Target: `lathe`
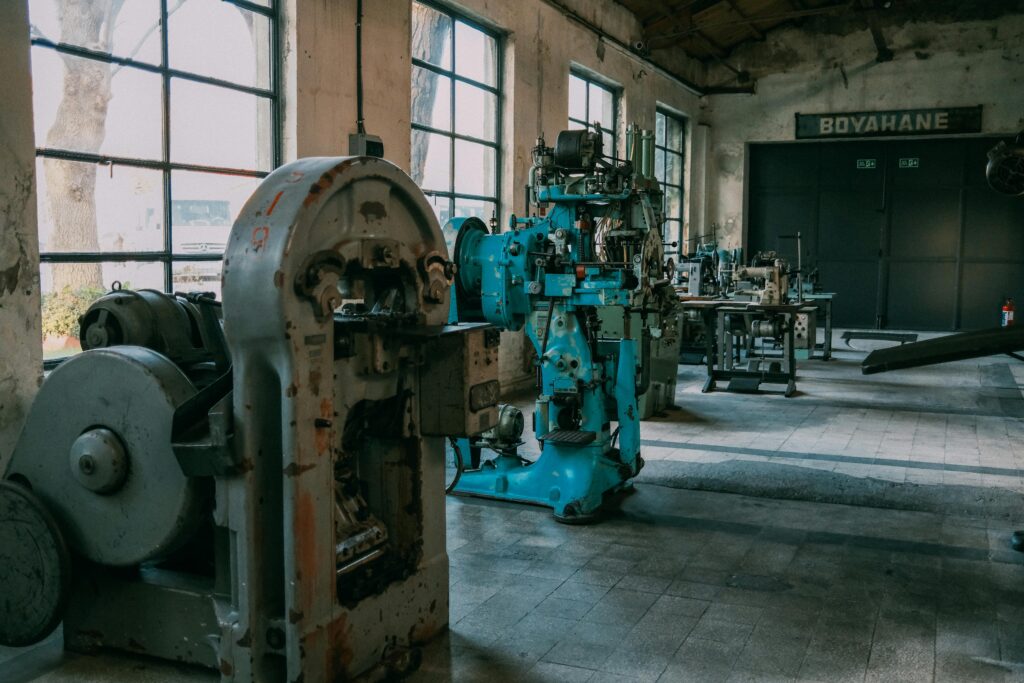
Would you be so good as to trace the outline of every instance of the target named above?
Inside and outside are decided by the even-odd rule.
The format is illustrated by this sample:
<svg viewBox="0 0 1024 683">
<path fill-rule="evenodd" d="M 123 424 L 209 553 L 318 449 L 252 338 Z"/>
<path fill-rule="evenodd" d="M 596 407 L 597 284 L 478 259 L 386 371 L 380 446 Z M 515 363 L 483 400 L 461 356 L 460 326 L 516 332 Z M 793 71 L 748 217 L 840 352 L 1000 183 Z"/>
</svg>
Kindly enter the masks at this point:
<svg viewBox="0 0 1024 683">
<path fill-rule="evenodd" d="M 81 320 L 84 352 L 56 367 L 39 390 L 0 490 L 0 642 L 13 647 L 38 642 L 63 620 L 65 647 L 79 652 L 111 648 L 216 668 L 224 681 L 302 681 L 306 683 L 399 676 L 417 665 L 417 645 L 445 629 L 448 618 L 448 562 L 445 544 L 443 435 L 473 436 L 497 424 L 497 345 L 481 325 L 446 326 L 454 270 L 438 223 L 421 191 L 400 169 L 378 158 L 304 159 L 279 168 L 261 183 L 233 227 L 223 263 L 223 306 L 204 295 L 173 296 L 151 291 L 115 291 L 96 302 Z M 424 388 L 444 385 L 445 390 L 424 401 Z"/>
<path fill-rule="evenodd" d="M 511 219 L 509 231 L 491 235 L 483 222 L 474 218 L 456 218 L 444 228 L 457 268 L 452 318 L 462 322 L 487 321 L 504 330 L 524 329 L 536 350 L 541 384 L 533 419 L 533 432 L 541 444 L 541 456 L 533 463 L 518 453 L 524 421 L 513 406 L 504 407 L 498 426 L 480 439 L 463 440 L 457 447 L 466 469 L 454 487 L 455 492 L 553 507 L 555 518 L 566 523 L 592 520 L 606 496 L 624 488 L 642 467 L 638 397 L 653 389 L 669 403 L 674 395 L 677 351 L 676 299 L 663 267 L 661 190 L 653 175 L 653 137 L 631 126 L 627 139 L 628 161 L 619 165 L 603 156 L 601 134 L 585 130 L 563 131 L 551 149 L 541 137 L 533 151 L 530 198 L 539 215 Z M 666 343 L 672 378 L 651 382 L 652 345 Z M 495 457 L 481 460 L 483 450 Z"/>
</svg>

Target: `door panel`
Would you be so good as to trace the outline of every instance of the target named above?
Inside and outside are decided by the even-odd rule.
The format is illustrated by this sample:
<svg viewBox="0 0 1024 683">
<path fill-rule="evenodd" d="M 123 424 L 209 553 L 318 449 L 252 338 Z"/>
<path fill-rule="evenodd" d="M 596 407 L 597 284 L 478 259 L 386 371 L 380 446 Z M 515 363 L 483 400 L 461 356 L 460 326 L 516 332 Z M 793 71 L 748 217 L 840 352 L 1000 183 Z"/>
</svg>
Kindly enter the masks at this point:
<svg viewBox="0 0 1024 683">
<path fill-rule="evenodd" d="M 1007 296 L 1013 297 L 1018 306 L 1024 305 L 1024 264 L 992 263 L 966 263 L 963 269 L 962 302 L 960 311 L 961 327 L 965 329 L 973 329 L 997 326 L 1000 322 L 1000 313 L 1003 302 Z M 1017 324 L 1023 324 L 1018 320 Z"/>
<path fill-rule="evenodd" d="M 780 235 L 789 235 L 801 232 L 804 256 L 816 253 L 818 249 L 815 233 L 815 206 L 817 199 L 814 189 L 780 189 L 776 190 L 762 190 L 753 195 L 750 203 L 751 219 L 751 233 L 748 238 L 748 243 L 760 245 L 757 250 L 775 250 L 793 264 L 797 264 L 796 241 L 792 239 L 780 239 Z"/>
<path fill-rule="evenodd" d="M 888 308 L 885 319 L 886 327 L 892 329 L 927 330 L 950 330 L 954 324 L 957 267 L 955 263 L 906 262 L 891 264 L 889 277 L 888 298 Z"/>
<path fill-rule="evenodd" d="M 836 292 L 835 323 L 841 326 L 874 327 L 879 316 L 887 327 L 929 330 L 970 329 L 993 325 L 1003 298 L 1009 294 L 1024 305 L 1024 200 L 999 196 L 988 188 L 983 177 L 986 154 L 998 138 L 912 139 L 908 140 L 825 142 L 751 146 L 747 253 L 772 248 L 795 260 L 778 235 L 792 232 L 809 221 L 814 227 L 805 233 L 805 265 L 819 268 L 824 290 Z"/>
<path fill-rule="evenodd" d="M 878 263 L 876 258 L 868 261 L 830 261 L 822 260 L 818 262 L 820 282 L 825 283 L 825 290 L 836 292 L 836 297 L 833 308 L 833 324 L 838 327 L 874 328 L 876 324 L 878 289 Z"/>
<path fill-rule="evenodd" d="M 893 188 L 891 195 L 891 212 L 889 254 L 894 259 L 920 259 L 941 258 L 956 259 L 960 227 L 959 190 L 937 192 L 934 188 L 920 187 Z"/>
<path fill-rule="evenodd" d="M 820 192 L 820 202 L 818 228 L 820 249 L 819 254 L 820 258 L 834 261 L 867 259 L 878 260 L 884 216 L 874 201 L 877 193 L 873 188 L 868 190 L 822 188 Z"/>
</svg>

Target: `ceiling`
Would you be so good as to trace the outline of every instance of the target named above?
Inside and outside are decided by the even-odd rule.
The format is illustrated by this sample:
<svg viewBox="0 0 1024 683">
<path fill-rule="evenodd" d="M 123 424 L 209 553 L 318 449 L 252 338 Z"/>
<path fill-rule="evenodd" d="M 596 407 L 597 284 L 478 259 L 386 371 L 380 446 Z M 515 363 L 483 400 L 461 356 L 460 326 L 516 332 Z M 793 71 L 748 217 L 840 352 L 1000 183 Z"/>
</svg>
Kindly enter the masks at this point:
<svg viewBox="0 0 1024 683">
<path fill-rule="evenodd" d="M 883 4 L 880 0 L 617 0 L 638 17 L 644 27 L 644 39 L 648 48 L 653 50 L 671 47 L 680 48 L 690 56 L 703 61 L 724 59 L 739 44 L 752 40 L 763 40 L 766 32 L 782 24 L 821 15 L 857 11 Z"/>
</svg>

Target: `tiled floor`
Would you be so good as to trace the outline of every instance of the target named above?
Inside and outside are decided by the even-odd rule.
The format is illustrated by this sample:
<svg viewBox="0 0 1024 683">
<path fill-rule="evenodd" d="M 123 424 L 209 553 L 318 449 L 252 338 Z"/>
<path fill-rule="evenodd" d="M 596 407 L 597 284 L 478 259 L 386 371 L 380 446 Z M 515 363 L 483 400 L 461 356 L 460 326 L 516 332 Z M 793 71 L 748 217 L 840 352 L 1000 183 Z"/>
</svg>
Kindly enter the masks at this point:
<svg viewBox="0 0 1024 683">
<path fill-rule="evenodd" d="M 451 570 L 451 629 L 427 648 L 416 681 L 996 681 L 1024 681 L 1024 555 L 1007 550 L 1010 530 L 1024 525 L 1024 401 L 1018 388 L 1024 368 L 998 358 L 869 377 L 859 375 L 860 353 L 845 351 L 832 363 L 803 363 L 796 397 L 700 393 L 702 367 L 680 366 L 679 408 L 643 425 L 645 467 L 634 492 L 600 524 L 582 527 L 559 526 L 546 510 L 470 499 L 448 499 Z M 40 683 L 211 680 L 211 676 L 139 660 L 62 656 L 53 649 L 33 659 L 0 649 L 0 677 Z"/>
<path fill-rule="evenodd" d="M 1024 681 L 1024 557 L 1006 549 L 1010 528 L 973 518 L 790 501 L 778 501 L 639 485 L 614 516 L 593 527 L 563 527 L 545 511 L 467 499 L 454 499 L 448 506 L 452 574 L 450 635 L 428 648 L 417 681 L 500 681 Z"/>
</svg>

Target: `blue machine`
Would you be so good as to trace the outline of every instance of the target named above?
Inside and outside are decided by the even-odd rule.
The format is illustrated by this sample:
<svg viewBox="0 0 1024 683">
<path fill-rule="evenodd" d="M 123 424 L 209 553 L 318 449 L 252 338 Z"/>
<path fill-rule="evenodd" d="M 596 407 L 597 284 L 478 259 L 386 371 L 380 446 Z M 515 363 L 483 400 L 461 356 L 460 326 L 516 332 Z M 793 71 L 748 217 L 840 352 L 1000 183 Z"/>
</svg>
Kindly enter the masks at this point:
<svg viewBox="0 0 1024 683">
<path fill-rule="evenodd" d="M 517 454 L 524 421 L 516 408 L 504 406 L 496 427 L 476 440 L 458 442 L 459 453 L 473 456 L 454 487 L 454 492 L 549 506 L 560 522 L 582 522 L 592 519 L 607 495 L 625 488 L 642 467 L 637 397 L 645 390 L 644 358 L 652 333 L 657 335 L 661 312 L 674 308 L 676 300 L 663 265 L 661 189 L 653 175 L 653 136 L 632 126 L 627 137 L 628 161 L 618 165 L 602 157 L 601 134 L 582 130 L 561 132 L 553 150 L 539 138 L 531 171 L 531 200 L 539 215 L 511 219 L 509 231 L 493 235 L 479 218 L 455 218 L 444 227 L 452 258 L 458 267 L 452 300 L 452 322 L 487 321 L 504 330 L 524 329 L 537 352 L 540 381 L 532 429 L 542 445 L 540 458 L 532 463 Z M 613 335 L 603 330 L 611 313 L 622 318 Z M 479 460 L 483 449 L 494 452 L 494 459 Z M 642 310 L 642 324 L 631 323 Z"/>
</svg>

